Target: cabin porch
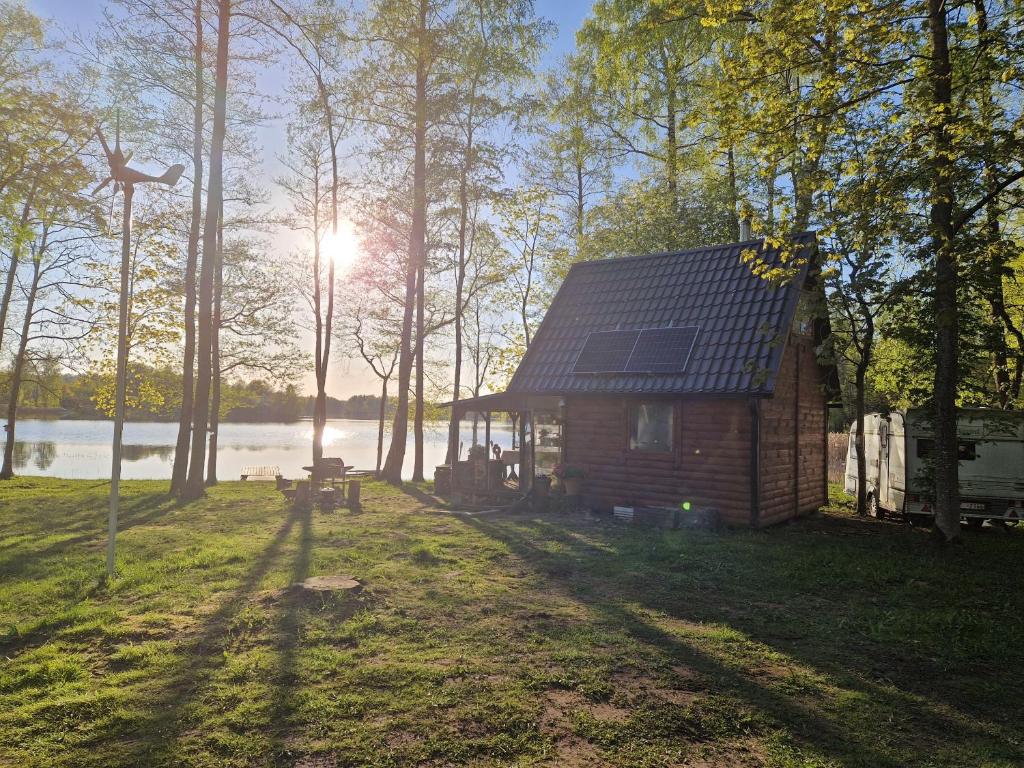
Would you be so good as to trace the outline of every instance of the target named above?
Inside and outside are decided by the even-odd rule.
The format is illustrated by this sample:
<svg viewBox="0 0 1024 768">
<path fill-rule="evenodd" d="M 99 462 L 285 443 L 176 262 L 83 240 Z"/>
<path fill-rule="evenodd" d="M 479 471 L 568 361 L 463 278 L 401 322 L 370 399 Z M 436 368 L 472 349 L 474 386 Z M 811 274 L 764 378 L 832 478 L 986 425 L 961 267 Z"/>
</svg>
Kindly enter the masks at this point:
<svg viewBox="0 0 1024 768">
<path fill-rule="evenodd" d="M 451 446 L 450 453 L 456 458 L 453 463 L 438 466 L 435 470 L 435 492 L 457 504 L 475 506 L 513 503 L 535 493 L 546 492 L 551 472 L 562 459 L 562 431 L 565 407 L 564 401 L 556 397 L 532 397 L 507 393 L 497 393 L 450 403 L 458 424 L 458 444 Z"/>
</svg>

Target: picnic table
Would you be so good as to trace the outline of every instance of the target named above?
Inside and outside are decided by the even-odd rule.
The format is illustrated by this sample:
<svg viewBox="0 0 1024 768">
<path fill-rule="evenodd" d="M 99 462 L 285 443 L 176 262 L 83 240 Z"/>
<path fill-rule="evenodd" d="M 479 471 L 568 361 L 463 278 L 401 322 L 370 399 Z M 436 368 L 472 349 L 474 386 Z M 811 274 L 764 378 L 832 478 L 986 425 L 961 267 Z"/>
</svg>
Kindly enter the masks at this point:
<svg viewBox="0 0 1024 768">
<path fill-rule="evenodd" d="M 312 480 L 315 484 L 328 483 L 333 486 L 340 482 L 344 491 L 348 471 L 355 469 L 353 465 L 345 465 L 343 460 L 339 458 L 325 458 L 311 465 L 302 468 L 310 474 Z"/>
<path fill-rule="evenodd" d="M 372 472 L 356 470 L 339 458 L 325 458 L 311 465 L 302 467 L 309 475 L 309 479 L 296 482 L 293 489 L 289 480 L 286 487 L 279 488 L 285 497 L 298 504 L 313 503 L 332 508 L 345 503 L 353 509 L 359 509 L 359 479 L 370 476 Z"/>
</svg>

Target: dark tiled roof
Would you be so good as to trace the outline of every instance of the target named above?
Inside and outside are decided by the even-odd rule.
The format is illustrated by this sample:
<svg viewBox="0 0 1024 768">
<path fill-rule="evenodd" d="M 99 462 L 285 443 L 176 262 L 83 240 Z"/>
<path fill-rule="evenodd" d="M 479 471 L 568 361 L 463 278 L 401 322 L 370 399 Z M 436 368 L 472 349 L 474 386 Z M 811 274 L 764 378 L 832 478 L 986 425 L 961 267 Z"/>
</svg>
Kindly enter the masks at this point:
<svg viewBox="0 0 1024 768">
<path fill-rule="evenodd" d="M 588 393 L 699 394 L 771 394 L 786 338 L 808 267 L 804 266 L 799 277 L 778 288 L 753 273 L 740 257 L 746 249 L 757 248 L 760 258 L 770 265 L 778 263 L 778 249 L 765 248 L 761 240 L 670 253 L 585 262 L 573 266 L 555 297 L 508 389 L 509 393 L 552 394 Z M 573 365 L 590 332 L 688 325 L 700 326 L 685 372 L 669 374 L 573 374 Z M 816 242 L 814 232 L 794 237 L 803 257 L 809 259 Z"/>
</svg>

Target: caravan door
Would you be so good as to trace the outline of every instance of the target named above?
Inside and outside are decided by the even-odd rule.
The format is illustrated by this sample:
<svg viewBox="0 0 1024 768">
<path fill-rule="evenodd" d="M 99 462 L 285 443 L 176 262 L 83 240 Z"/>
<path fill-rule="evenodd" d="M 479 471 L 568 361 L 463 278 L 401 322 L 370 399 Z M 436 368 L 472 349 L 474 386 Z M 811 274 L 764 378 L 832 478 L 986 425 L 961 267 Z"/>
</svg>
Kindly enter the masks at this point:
<svg viewBox="0 0 1024 768">
<path fill-rule="evenodd" d="M 879 416 L 878 429 L 878 456 L 876 491 L 879 506 L 888 509 L 889 491 L 889 423 L 883 418 Z"/>
</svg>

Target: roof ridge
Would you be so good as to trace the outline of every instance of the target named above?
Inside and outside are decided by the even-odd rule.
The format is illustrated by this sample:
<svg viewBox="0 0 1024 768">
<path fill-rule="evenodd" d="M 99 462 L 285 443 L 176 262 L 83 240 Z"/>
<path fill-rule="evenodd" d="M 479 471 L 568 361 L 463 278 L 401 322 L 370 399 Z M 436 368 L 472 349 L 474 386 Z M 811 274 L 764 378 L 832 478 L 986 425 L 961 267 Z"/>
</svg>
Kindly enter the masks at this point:
<svg viewBox="0 0 1024 768">
<path fill-rule="evenodd" d="M 570 271 L 582 267 L 620 263 L 626 261 L 633 261 L 662 258 L 669 256 L 680 256 L 686 254 L 696 254 L 723 249 L 734 249 L 764 244 L 765 236 L 744 241 L 733 242 L 671 251 L 662 251 L 658 252 L 589 260 L 574 262 L 570 267 Z M 812 230 L 805 230 L 788 237 L 793 240 L 798 241 L 810 237 L 816 237 L 816 232 Z"/>
</svg>

